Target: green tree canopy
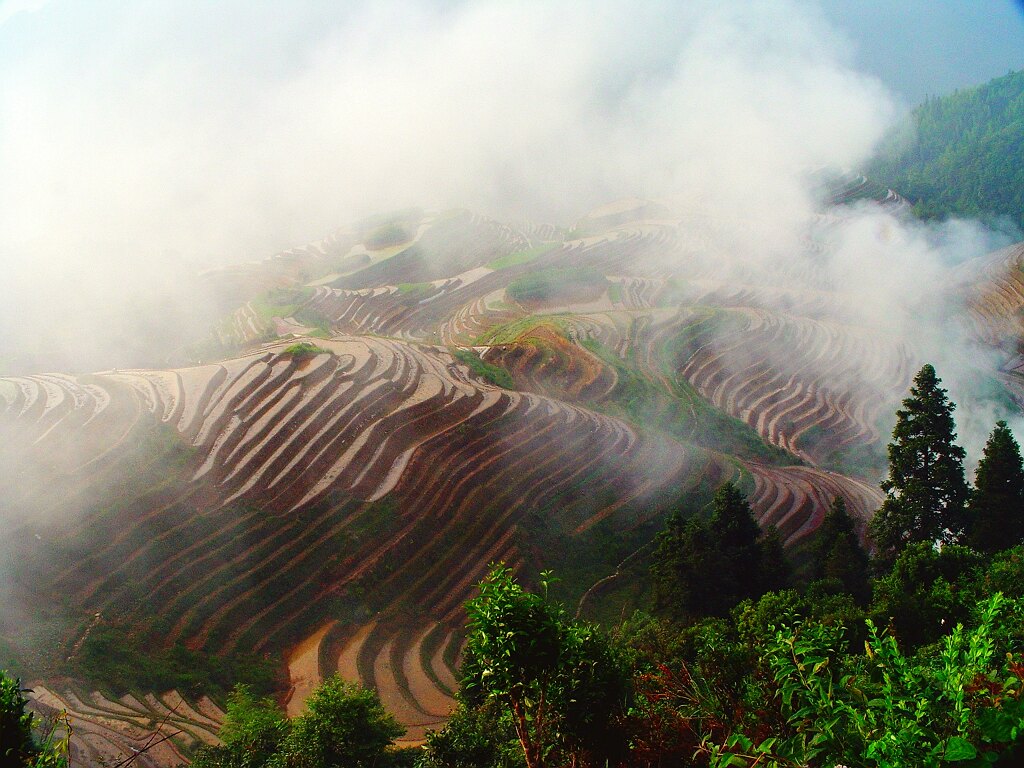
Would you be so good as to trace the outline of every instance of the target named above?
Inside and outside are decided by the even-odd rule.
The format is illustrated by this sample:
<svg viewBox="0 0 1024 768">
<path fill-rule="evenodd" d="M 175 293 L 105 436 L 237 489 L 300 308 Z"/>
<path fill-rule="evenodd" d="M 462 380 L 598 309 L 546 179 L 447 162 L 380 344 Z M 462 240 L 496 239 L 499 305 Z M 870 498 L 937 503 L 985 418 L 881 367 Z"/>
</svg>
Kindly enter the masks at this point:
<svg viewBox="0 0 1024 768">
<path fill-rule="evenodd" d="M 963 464 L 966 451 L 955 443 L 954 403 L 950 402 L 933 367 L 926 363 L 916 376 L 908 398 L 903 401 L 903 408 L 897 411 L 897 422 L 893 432 L 893 441 L 888 445 L 889 476 L 880 486 L 887 496 L 870 524 L 870 533 L 882 562 L 890 562 L 911 542 L 956 541 L 963 532 L 965 504 L 969 495 Z"/>
<path fill-rule="evenodd" d="M 983 572 L 983 557 L 971 549 L 957 545 L 946 545 L 939 550 L 931 543 L 920 542 L 908 546 L 896 560 L 890 573 L 875 582 L 871 610 L 880 626 L 891 626 L 902 643 L 911 649 L 933 642 L 946 633 L 958 622 L 968 622 L 972 607 L 976 604 L 978 586 Z"/>
<path fill-rule="evenodd" d="M 482 706 L 495 701 L 507 709 L 529 768 L 537 768 L 549 764 L 589 765 L 594 754 L 609 757 L 626 754 L 627 745 L 621 723 L 632 699 L 628 666 L 603 633 L 587 623 L 568 620 L 562 608 L 548 599 L 546 576 L 542 577 L 540 594 L 527 592 L 515 580 L 510 569 L 498 565 L 480 585 L 480 595 L 467 603 L 468 634 L 463 663 L 462 696 L 468 706 Z"/>
<path fill-rule="evenodd" d="M 322 682 L 306 702 L 307 712 L 295 720 L 284 746 L 288 768 L 372 768 L 379 765 L 387 756 L 394 739 L 406 731 L 384 708 L 375 692 L 334 675 Z"/>
<path fill-rule="evenodd" d="M 1018 71 L 993 80 L 986 84 L 937 98 L 930 98 L 916 108 L 882 143 L 876 156 L 866 170 L 869 175 L 914 201 L 916 212 L 925 217 L 1004 215 L 1020 226 L 1024 226 L 1024 71 Z"/>
<path fill-rule="evenodd" d="M 393 740 L 405 731 L 381 704 L 375 692 L 345 681 L 336 675 L 322 682 L 306 702 L 307 712 L 290 721 L 272 699 L 255 697 L 245 686 L 235 687 L 228 699 L 224 726 L 220 734 L 223 745 L 201 749 L 193 762 L 194 768 L 370 768 L 391 765 L 394 755 Z"/>
<path fill-rule="evenodd" d="M 973 548 L 986 553 L 993 553 L 1024 542 L 1024 466 L 1019 447 L 1005 421 L 999 421 L 988 440 L 976 472 L 975 485 L 968 506 L 968 541 Z"/>
</svg>

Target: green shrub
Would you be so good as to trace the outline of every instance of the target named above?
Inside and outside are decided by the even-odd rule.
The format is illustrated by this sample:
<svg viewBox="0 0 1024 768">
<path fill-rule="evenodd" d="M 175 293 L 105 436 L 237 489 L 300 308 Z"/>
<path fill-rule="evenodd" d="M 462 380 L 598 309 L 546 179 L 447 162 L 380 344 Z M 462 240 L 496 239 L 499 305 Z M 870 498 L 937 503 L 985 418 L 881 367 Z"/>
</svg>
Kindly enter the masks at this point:
<svg viewBox="0 0 1024 768">
<path fill-rule="evenodd" d="M 66 768 L 68 743 L 66 737 L 58 739 L 53 728 L 38 742 L 33 735 L 34 715 L 26 710 L 26 701 L 22 693 L 20 680 L 11 677 L 4 671 L 0 670 L 0 767 L 5 768 L 16 768 L 23 766 L 34 768 Z"/>
<path fill-rule="evenodd" d="M 201 748 L 192 764 L 198 768 L 343 768 L 399 767 L 410 763 L 407 751 L 394 749 L 393 740 L 405 731 L 382 706 L 375 692 L 333 676 L 322 682 L 308 700 L 306 713 L 290 721 L 271 699 L 257 697 L 246 687 L 237 687 L 228 698 L 225 721 L 221 734 L 222 746 Z"/>
</svg>

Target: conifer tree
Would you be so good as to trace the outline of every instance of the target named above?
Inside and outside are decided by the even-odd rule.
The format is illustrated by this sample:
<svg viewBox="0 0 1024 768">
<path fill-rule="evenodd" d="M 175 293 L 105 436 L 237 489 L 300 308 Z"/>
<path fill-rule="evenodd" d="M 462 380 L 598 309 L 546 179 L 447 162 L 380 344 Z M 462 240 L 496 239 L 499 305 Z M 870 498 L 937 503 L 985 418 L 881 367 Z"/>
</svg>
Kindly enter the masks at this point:
<svg viewBox="0 0 1024 768">
<path fill-rule="evenodd" d="M 1024 541 L 1024 466 L 1019 447 L 1005 421 L 998 421 L 988 440 L 976 472 L 975 485 L 968 506 L 968 544 L 978 551 L 992 553 L 1012 547 Z"/>
<path fill-rule="evenodd" d="M 760 597 L 766 591 L 787 586 L 789 568 L 778 532 L 771 529 L 763 536 L 746 498 L 732 482 L 721 487 L 714 497 L 710 519 L 693 518 L 684 522 L 679 514 L 670 517 L 666 530 L 658 535 L 651 570 L 656 609 L 680 621 L 707 616 L 725 616 L 731 608 L 744 599 Z"/>
<path fill-rule="evenodd" d="M 721 567 L 733 576 L 736 585 L 728 592 L 733 592 L 741 599 L 752 596 L 759 586 L 761 560 L 759 542 L 761 531 L 745 496 L 731 481 L 719 488 L 713 500 L 713 513 L 710 520 L 710 528 L 718 546 Z"/>
<path fill-rule="evenodd" d="M 870 598 L 869 573 L 869 557 L 859 541 L 854 520 L 848 513 L 845 500 L 842 496 L 836 496 L 815 536 L 811 551 L 811 564 L 810 575 L 812 580 L 825 580 L 838 582 L 842 589 L 863 604 Z"/>
<path fill-rule="evenodd" d="M 760 570 L 758 582 L 755 586 L 755 592 L 778 591 L 786 589 L 791 585 L 792 575 L 792 567 L 786 555 L 783 538 L 777 526 L 771 525 L 766 529 L 759 542 Z"/>
<path fill-rule="evenodd" d="M 897 422 L 893 432 L 893 441 L 888 445 L 889 477 L 880 486 L 887 496 L 870 524 L 870 535 L 877 547 L 880 561 L 890 563 L 911 542 L 954 542 L 961 536 L 964 526 L 964 511 L 968 493 L 963 464 L 966 451 L 955 443 L 954 403 L 950 402 L 933 367 L 926 363 L 916 376 L 908 398 L 903 401 L 903 408 L 897 411 Z"/>
</svg>

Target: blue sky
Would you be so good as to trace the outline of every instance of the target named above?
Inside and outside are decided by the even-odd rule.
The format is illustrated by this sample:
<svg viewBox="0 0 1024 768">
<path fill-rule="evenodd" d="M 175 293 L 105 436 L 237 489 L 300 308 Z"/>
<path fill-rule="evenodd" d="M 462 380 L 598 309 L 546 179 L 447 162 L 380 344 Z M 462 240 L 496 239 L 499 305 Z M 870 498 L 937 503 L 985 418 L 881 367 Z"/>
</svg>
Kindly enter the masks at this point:
<svg viewBox="0 0 1024 768">
<path fill-rule="evenodd" d="M 1013 70 L 1024 69 L 1024 14 L 1021 3 L 1008 0 L 822 0 L 822 8 L 827 18 L 850 36 L 856 45 L 855 64 L 861 69 L 876 75 L 907 101 L 917 103 L 927 95 L 936 95 L 984 82 Z"/>
<path fill-rule="evenodd" d="M 829 22 L 851 39 L 855 66 L 878 77 L 905 102 L 916 103 L 929 94 L 938 94 L 980 83 L 1024 66 L 1024 0 L 820 0 L 816 3 Z M 161 4 L 145 1 L 130 3 L 95 0 L 86 3 L 66 0 L 0 0 L 0 66 L 37 50 L 61 45 L 88 55 L 90 37 L 96 45 L 103 46 L 110 20 L 129 7 L 159 15 Z M 183 3 L 194 8 L 197 16 L 208 16 L 226 23 L 233 17 L 239 26 L 250 26 L 250 43 L 260 39 L 273 52 L 308 44 L 351 16 L 363 4 L 294 0 L 286 13 L 275 13 L 275 4 L 225 2 Z M 283 62 L 279 57 L 241 57 L 258 68 L 261 61 Z M 227 40 L 228 53 L 243 53 L 237 41 Z M 200 34 L 194 41 L 210 43 Z"/>
</svg>

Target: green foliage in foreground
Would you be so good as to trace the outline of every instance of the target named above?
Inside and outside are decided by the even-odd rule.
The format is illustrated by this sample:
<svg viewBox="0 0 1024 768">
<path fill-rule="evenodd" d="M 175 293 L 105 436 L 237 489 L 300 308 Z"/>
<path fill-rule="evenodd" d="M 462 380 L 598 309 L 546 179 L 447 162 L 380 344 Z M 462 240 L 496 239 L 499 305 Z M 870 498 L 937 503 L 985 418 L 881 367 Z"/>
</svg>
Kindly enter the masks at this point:
<svg viewBox="0 0 1024 768">
<path fill-rule="evenodd" d="M 326 679 L 307 700 L 307 712 L 290 721 L 271 699 L 259 697 L 243 686 L 235 689 L 229 697 L 224 725 L 220 734 L 223 745 L 201 749 L 192 764 L 197 768 L 384 768 L 409 765 L 411 761 L 405 751 L 394 749 L 393 740 L 405 731 L 385 709 L 374 692 L 346 682 L 336 676 Z"/>
<path fill-rule="evenodd" d="M 500 567 L 481 586 L 481 596 L 469 604 L 470 630 L 459 709 L 445 730 L 431 734 L 418 764 L 422 768 L 449 768 L 563 765 L 585 766 L 727 766 L 880 768 L 1017 765 L 1024 742 L 1024 601 L 995 592 L 974 603 L 962 622 L 948 625 L 937 642 L 913 651 L 861 611 L 849 595 L 831 595 L 818 589 L 775 592 L 741 603 L 729 616 L 680 625 L 638 613 L 609 637 L 594 627 L 577 623 L 547 599 L 543 580 L 539 595 L 525 591 Z"/>
<path fill-rule="evenodd" d="M 68 765 L 67 754 L 68 745 L 67 738 L 60 738 L 56 735 L 55 728 L 51 727 L 38 739 L 33 732 L 39 729 L 34 715 L 26 710 L 26 701 L 22 693 L 20 680 L 8 676 L 6 672 L 0 670 L 0 768 L 11 768 L 25 766 L 31 768 L 64 768 Z"/>
<path fill-rule="evenodd" d="M 450 348 L 450 352 L 454 358 L 467 367 L 476 375 L 494 385 L 507 389 L 515 389 L 514 382 L 510 373 L 504 368 L 484 360 L 473 350 L 466 349 Z"/>
<path fill-rule="evenodd" d="M 581 765 L 626 759 L 628 746 L 622 722 L 632 698 L 628 667 L 623 656 L 595 626 L 569 619 L 562 608 L 547 597 L 547 577 L 542 575 L 540 594 L 527 592 L 514 579 L 509 569 L 497 566 L 480 585 L 480 595 L 466 604 L 469 620 L 460 697 L 467 708 L 498 705 L 503 715 L 504 731 L 512 730 L 522 747 L 527 768 L 541 768 L 546 765 Z M 499 755 L 505 751 L 498 744 L 492 754 Z"/>
<path fill-rule="evenodd" d="M 927 217 L 1003 215 L 1009 217 L 1019 227 L 1024 227 L 1024 75 L 1024 71 L 1008 74 L 979 87 L 956 92 L 945 97 L 928 99 L 888 138 L 867 170 L 868 174 L 916 202 L 915 211 Z"/>
</svg>

